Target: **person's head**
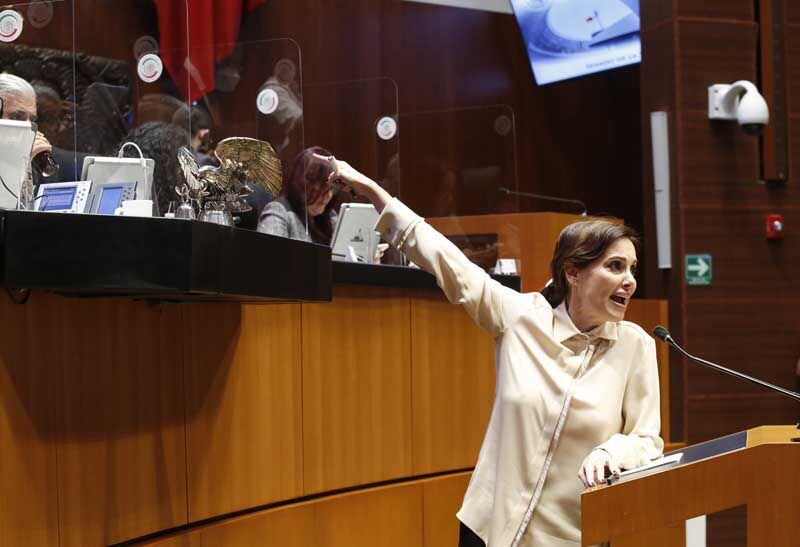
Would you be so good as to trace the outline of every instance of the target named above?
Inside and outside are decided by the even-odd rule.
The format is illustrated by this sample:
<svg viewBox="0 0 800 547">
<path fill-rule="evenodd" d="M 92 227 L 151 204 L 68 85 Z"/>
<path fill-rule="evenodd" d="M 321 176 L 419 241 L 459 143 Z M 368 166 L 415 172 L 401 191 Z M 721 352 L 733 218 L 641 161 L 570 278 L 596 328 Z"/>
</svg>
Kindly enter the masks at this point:
<svg viewBox="0 0 800 547">
<path fill-rule="evenodd" d="M 305 149 L 296 156 L 288 170 L 281 195 L 289 201 L 294 211 L 303 219 L 307 213 L 308 219 L 308 228 L 313 240 L 322 243 L 330 243 L 333 231 L 330 213 L 334 204 L 333 197 L 336 190 L 327 182 L 332 170 L 328 163 L 314 158 L 315 154 L 328 157 L 333 154 L 323 148 L 315 146 Z"/>
<path fill-rule="evenodd" d="M 204 144 L 206 144 L 209 137 L 212 126 L 212 121 L 210 115 L 204 110 L 196 106 L 189 106 L 185 104 L 177 110 L 173 116 L 172 123 L 186 130 L 190 131 L 192 138 L 191 144 L 194 151 L 200 151 Z"/>
<path fill-rule="evenodd" d="M 3 118 L 21 121 L 37 122 L 37 110 L 36 93 L 33 87 L 25 80 L 17 76 L 6 73 L 0 74 L 0 98 L 3 102 Z"/>
<path fill-rule="evenodd" d="M 35 92 L 37 108 L 38 130 L 43 133 L 51 144 L 67 149 L 74 145 L 73 105 L 67 101 L 62 100 L 58 92 L 50 84 L 40 81 L 32 81 L 31 84 Z"/>
<path fill-rule="evenodd" d="M 131 130 L 123 139 L 122 143 L 127 142 L 133 142 L 140 147 L 145 158 L 152 158 L 155 162 L 155 166 L 152 184 L 153 192 L 152 199 L 157 203 L 158 211 L 162 214 L 167 211 L 170 201 L 177 200 L 174 188 L 182 178 L 180 165 L 177 159 L 177 152 L 179 148 L 188 144 L 189 136 L 186 131 L 170 123 L 162 122 L 148 122 Z M 124 152 L 126 157 L 138 157 L 138 152 L 132 147 L 127 147 Z"/>
<path fill-rule="evenodd" d="M 632 228 L 605 220 L 591 220 L 574 223 L 566 227 L 559 236 L 550 266 L 552 283 L 543 289 L 542 293 L 554 308 L 566 299 L 570 316 L 577 327 L 586 330 L 607 321 L 622 321 L 628 304 L 636 288 L 637 252 L 639 237 Z"/>
</svg>

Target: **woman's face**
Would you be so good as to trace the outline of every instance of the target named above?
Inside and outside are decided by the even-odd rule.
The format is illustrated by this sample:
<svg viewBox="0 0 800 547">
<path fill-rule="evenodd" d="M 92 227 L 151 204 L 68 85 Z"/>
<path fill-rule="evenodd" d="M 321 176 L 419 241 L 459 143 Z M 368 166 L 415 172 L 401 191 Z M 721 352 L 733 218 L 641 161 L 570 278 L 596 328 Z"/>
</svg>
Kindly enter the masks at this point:
<svg viewBox="0 0 800 547">
<path fill-rule="evenodd" d="M 333 186 L 327 185 L 326 189 L 319 194 L 313 202 L 307 204 L 308 215 L 313 218 L 322 214 L 334 195 Z"/>
<path fill-rule="evenodd" d="M 617 322 L 624 319 L 624 315 L 631 297 L 636 290 L 637 284 L 635 277 L 637 262 L 635 247 L 629 239 L 621 238 L 610 245 L 602 256 L 584 268 L 578 269 L 574 267 L 567 267 L 567 277 L 570 284 L 570 294 L 568 304 L 570 316 L 577 327 L 583 332 L 608 321 Z"/>
</svg>

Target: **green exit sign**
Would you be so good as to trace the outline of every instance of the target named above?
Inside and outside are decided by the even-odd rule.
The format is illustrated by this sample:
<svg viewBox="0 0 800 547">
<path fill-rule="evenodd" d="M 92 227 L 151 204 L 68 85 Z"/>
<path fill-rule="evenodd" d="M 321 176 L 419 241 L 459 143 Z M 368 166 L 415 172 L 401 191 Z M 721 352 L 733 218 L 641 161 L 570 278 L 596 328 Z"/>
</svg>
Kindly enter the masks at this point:
<svg viewBox="0 0 800 547">
<path fill-rule="evenodd" d="M 713 264 L 713 260 L 711 254 L 690 254 L 685 256 L 685 276 L 687 285 L 694 286 L 708 286 L 712 284 Z"/>
</svg>

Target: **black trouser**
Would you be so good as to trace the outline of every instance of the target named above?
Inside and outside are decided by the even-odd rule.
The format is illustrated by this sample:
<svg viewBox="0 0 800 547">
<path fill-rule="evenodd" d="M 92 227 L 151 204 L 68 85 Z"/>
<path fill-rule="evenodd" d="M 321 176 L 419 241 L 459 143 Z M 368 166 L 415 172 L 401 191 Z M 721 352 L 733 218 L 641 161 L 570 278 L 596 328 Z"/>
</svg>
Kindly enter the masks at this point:
<svg viewBox="0 0 800 547">
<path fill-rule="evenodd" d="M 459 542 L 458 547 L 486 547 L 484 543 L 479 536 L 478 536 L 469 528 L 462 523 L 460 525 Z"/>
</svg>

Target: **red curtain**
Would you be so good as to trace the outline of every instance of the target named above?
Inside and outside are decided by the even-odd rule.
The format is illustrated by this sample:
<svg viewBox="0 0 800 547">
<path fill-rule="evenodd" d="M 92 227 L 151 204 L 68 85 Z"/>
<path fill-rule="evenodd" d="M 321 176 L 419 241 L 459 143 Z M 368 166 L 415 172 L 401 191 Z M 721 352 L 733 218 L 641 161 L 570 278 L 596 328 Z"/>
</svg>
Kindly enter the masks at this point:
<svg viewBox="0 0 800 547">
<path fill-rule="evenodd" d="M 243 13 L 249 13 L 267 0 L 154 0 L 158 16 L 160 52 L 163 62 L 182 94 L 190 101 L 197 100 L 215 89 L 215 64 L 230 55 L 237 41 Z"/>
</svg>

